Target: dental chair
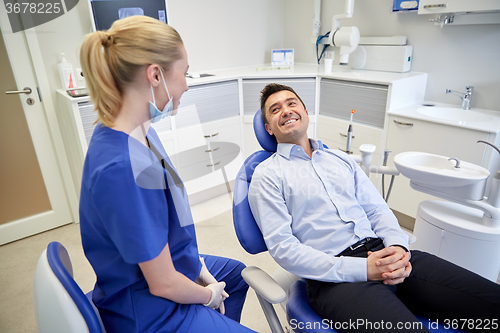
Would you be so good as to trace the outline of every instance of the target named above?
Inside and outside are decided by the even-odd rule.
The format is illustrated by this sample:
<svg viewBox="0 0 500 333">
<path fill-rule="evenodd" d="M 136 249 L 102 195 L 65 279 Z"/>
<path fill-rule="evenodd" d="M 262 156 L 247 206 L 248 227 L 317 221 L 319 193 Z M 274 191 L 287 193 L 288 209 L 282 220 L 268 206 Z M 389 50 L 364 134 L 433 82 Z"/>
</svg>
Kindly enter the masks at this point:
<svg viewBox="0 0 500 333">
<path fill-rule="evenodd" d="M 274 273 L 274 279 L 258 267 L 250 266 L 242 270 L 242 277 L 256 293 L 266 318 L 273 333 L 280 333 L 284 332 L 276 314 L 273 304 L 281 304 L 285 311 L 288 322 L 294 333 L 338 332 L 324 323 L 322 318 L 316 314 L 309 304 L 305 280 L 280 268 Z M 256 254 L 268 251 L 261 232 L 252 214 L 248 201 L 248 189 L 255 169 L 258 165 L 276 152 L 277 142 L 274 136 L 270 136 L 265 128 L 260 109 L 254 116 L 253 123 L 255 134 L 259 143 L 264 150 L 255 152 L 246 159 L 236 177 L 233 196 L 233 222 L 238 239 L 243 248 L 250 254 Z M 425 318 L 417 317 L 431 332 L 463 332 L 459 330 L 448 329 L 446 331 L 441 323 L 437 329 L 429 328 L 430 321 Z"/>
<path fill-rule="evenodd" d="M 85 295 L 77 284 L 73 278 L 73 271 L 71 262 L 67 251 L 63 245 L 57 242 L 51 242 L 41 255 L 38 262 L 35 273 L 33 293 L 36 323 L 39 333 L 78 333 L 82 332 L 99 333 L 106 333 L 101 320 L 97 309 L 92 302 L 92 291 Z"/>
</svg>

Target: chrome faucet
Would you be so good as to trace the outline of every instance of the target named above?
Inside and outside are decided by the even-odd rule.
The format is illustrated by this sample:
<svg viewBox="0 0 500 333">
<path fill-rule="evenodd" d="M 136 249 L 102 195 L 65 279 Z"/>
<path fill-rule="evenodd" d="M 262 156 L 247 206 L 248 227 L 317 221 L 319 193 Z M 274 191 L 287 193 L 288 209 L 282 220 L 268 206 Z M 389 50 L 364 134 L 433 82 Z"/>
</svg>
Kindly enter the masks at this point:
<svg viewBox="0 0 500 333">
<path fill-rule="evenodd" d="M 474 88 L 473 86 L 466 86 L 466 90 L 465 93 L 461 93 L 453 90 L 447 89 L 445 91 L 446 94 L 451 93 L 458 96 L 462 99 L 462 104 L 461 109 L 465 110 L 469 110 L 470 108 L 470 103 Z"/>
</svg>

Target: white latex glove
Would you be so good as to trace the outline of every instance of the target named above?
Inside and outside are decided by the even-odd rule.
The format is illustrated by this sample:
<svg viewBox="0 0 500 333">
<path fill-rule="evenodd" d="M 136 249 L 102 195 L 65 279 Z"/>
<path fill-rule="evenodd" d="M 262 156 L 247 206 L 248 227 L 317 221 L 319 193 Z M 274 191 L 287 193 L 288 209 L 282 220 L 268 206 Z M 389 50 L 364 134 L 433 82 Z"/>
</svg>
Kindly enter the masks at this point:
<svg viewBox="0 0 500 333">
<path fill-rule="evenodd" d="M 208 270 L 202 257 L 199 257 L 200 261 L 202 264 L 202 266 L 199 277 L 198 277 L 196 282 L 202 286 L 206 286 L 213 283 L 217 283 L 218 282 L 211 274 Z"/>
<path fill-rule="evenodd" d="M 211 284 L 215 284 L 219 282 L 212 276 L 212 275 L 208 270 L 202 257 L 199 257 L 201 264 L 202 262 L 202 267 L 200 272 L 200 276 L 197 279 L 197 283 L 201 285 L 206 287 Z M 225 313 L 225 309 L 223 301 L 229 297 L 229 294 L 224 290 L 222 290 L 221 294 L 223 299 L 219 306 L 215 307 L 216 308 L 220 308 L 220 313 L 224 315 Z"/>
<path fill-rule="evenodd" d="M 204 304 L 204 305 L 213 309 L 221 308 L 221 314 L 224 308 L 223 303 L 224 298 L 223 294 L 225 285 L 225 282 L 215 282 L 217 283 L 210 284 L 204 287 L 211 290 L 211 297 L 208 303 Z"/>
</svg>

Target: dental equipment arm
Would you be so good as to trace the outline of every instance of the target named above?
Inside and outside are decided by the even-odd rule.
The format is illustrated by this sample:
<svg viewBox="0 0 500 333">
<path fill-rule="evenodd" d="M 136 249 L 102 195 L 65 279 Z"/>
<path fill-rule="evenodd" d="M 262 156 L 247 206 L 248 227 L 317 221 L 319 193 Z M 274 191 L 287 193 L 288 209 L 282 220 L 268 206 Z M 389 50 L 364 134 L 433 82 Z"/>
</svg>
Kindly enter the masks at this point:
<svg viewBox="0 0 500 333">
<path fill-rule="evenodd" d="M 353 14 L 354 6 L 354 0 L 346 0 L 345 5 L 345 14 L 341 14 L 333 16 L 332 25 L 332 29 L 329 36 L 328 41 L 330 45 L 335 46 L 340 48 L 340 62 L 339 60 L 340 65 L 347 65 L 349 58 L 349 54 L 353 52 L 356 48 L 360 40 L 360 35 L 358 27 L 345 27 L 339 28 L 341 19 L 352 18 Z"/>
</svg>

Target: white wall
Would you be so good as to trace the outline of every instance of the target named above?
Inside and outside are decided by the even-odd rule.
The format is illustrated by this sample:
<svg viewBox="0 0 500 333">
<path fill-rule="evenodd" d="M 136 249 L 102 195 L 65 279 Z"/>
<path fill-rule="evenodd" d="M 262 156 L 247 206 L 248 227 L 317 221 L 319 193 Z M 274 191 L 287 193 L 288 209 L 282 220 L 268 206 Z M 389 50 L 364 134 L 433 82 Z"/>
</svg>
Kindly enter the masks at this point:
<svg viewBox="0 0 500 333">
<path fill-rule="evenodd" d="M 412 70 L 429 73 L 426 95 L 426 100 L 460 105 L 460 98 L 443 92 L 447 88 L 464 92 L 466 85 L 476 86 L 471 107 L 500 110 L 500 29 L 500 24 L 489 25 L 446 26 L 442 28 L 427 21 L 434 15 L 419 15 L 415 13 L 407 13 L 395 14 L 391 13 L 393 0 L 355 0 L 354 18 L 341 21 L 341 25 L 353 25 L 358 27 L 362 36 L 383 36 L 404 35 L 408 37 L 408 43 L 414 47 L 412 66 Z M 295 62 L 316 63 L 315 46 L 311 43 L 314 0 L 285 0 L 284 47 L 295 48 Z M 344 12 L 344 0 L 322 0 L 322 23 L 321 34 L 331 30 L 332 16 Z"/>
<path fill-rule="evenodd" d="M 169 19 L 171 24 L 180 34 L 183 39 L 188 55 L 191 72 L 195 72 L 260 64 L 271 62 L 270 49 L 283 47 L 283 0 L 168 0 Z"/>
</svg>

